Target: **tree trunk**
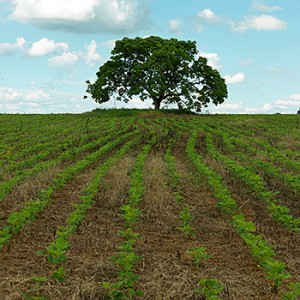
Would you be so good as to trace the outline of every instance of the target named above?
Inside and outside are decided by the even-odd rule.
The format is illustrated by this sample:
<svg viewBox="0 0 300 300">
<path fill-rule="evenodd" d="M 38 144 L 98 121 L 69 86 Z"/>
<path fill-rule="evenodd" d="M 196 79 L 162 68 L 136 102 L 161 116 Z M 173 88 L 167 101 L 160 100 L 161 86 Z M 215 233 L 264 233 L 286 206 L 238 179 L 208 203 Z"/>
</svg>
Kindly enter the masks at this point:
<svg viewBox="0 0 300 300">
<path fill-rule="evenodd" d="M 160 109 L 161 101 L 161 99 L 157 98 L 155 99 L 153 99 L 154 104 L 154 108 L 156 109 Z"/>
</svg>

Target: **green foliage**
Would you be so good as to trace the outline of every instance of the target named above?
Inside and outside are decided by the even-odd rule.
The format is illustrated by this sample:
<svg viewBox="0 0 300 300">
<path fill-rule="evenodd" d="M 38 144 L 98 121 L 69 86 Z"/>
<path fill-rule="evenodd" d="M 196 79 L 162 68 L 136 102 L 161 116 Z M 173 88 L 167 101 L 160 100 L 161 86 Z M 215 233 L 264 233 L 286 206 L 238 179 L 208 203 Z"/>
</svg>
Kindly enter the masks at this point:
<svg viewBox="0 0 300 300">
<path fill-rule="evenodd" d="M 284 293 L 281 299 L 284 300 L 298 300 L 300 297 L 300 284 L 298 281 L 297 283 L 293 283 L 289 285 L 289 289 L 291 290 L 285 293 Z"/>
<path fill-rule="evenodd" d="M 128 204 L 121 206 L 122 216 L 122 217 L 125 221 L 126 226 L 131 227 L 129 226 L 133 226 L 136 223 L 139 218 L 141 211 L 140 213 L 140 209 L 135 207 Z"/>
<path fill-rule="evenodd" d="M 178 228 L 179 230 L 183 232 L 186 237 L 191 236 L 191 237 L 195 237 L 196 235 L 196 233 L 194 229 L 191 225 L 190 222 L 191 222 L 193 218 L 190 211 L 190 206 L 185 206 L 180 213 L 179 218 L 180 218 L 182 222 L 182 226 Z"/>
<path fill-rule="evenodd" d="M 54 279 L 61 283 L 65 281 L 65 270 L 63 266 L 60 266 L 58 269 L 53 272 L 52 277 Z"/>
<path fill-rule="evenodd" d="M 267 261 L 265 267 L 267 274 L 268 278 L 272 281 L 275 287 L 276 292 L 278 288 L 281 285 L 282 281 L 287 279 L 291 278 L 291 276 L 285 269 L 285 264 L 282 262 L 274 260 L 269 260 L 271 261 Z"/>
<path fill-rule="evenodd" d="M 141 290 L 136 290 L 134 286 L 136 281 L 139 279 L 139 276 L 134 273 L 133 270 L 136 263 L 142 259 L 134 252 L 133 246 L 137 240 L 130 239 L 123 242 L 119 247 L 119 251 L 117 255 L 112 257 L 114 263 L 120 267 L 120 270 L 118 274 L 118 281 L 113 283 L 105 282 L 102 283 L 104 288 L 106 289 L 105 299 L 134 299 L 137 297 L 141 297 L 143 294 Z M 132 230 L 128 229 L 122 232 L 123 236 L 131 237 L 138 236 Z"/>
<path fill-rule="evenodd" d="M 216 279 L 204 279 L 199 281 L 200 288 L 196 289 L 195 292 L 196 296 L 200 296 L 203 300 L 203 298 L 206 300 L 220 300 L 220 299 L 217 295 L 224 289 L 224 285 L 220 284 L 218 280 Z"/>
<path fill-rule="evenodd" d="M 187 255 L 188 254 L 192 256 L 193 262 L 197 267 L 200 267 L 203 263 L 206 260 L 212 257 L 212 256 L 207 253 L 205 248 L 203 248 L 189 247 L 187 251 Z"/>
<path fill-rule="evenodd" d="M 113 93 L 117 93 L 117 100 L 123 100 L 126 102 L 136 95 L 143 101 L 147 98 L 152 99 L 156 109 L 159 108 L 162 102 L 168 104 L 173 103 L 177 103 L 179 108 L 182 109 L 201 111 L 202 106 L 207 107 L 208 103 L 212 102 L 216 105 L 222 103 L 227 96 L 227 87 L 224 80 L 220 75 L 218 71 L 207 65 L 207 58 L 197 56 L 196 42 L 188 41 L 180 41 L 176 39 L 163 39 L 159 37 L 152 36 L 147 38 L 142 38 L 138 37 L 134 39 L 127 38 L 117 41 L 111 57 L 105 64 L 100 67 L 97 73 L 98 78 L 94 84 L 87 81 L 88 86 L 87 90 L 98 103 L 103 103 L 109 100 Z"/>
<path fill-rule="evenodd" d="M 37 296 L 43 284 L 47 282 L 49 278 L 45 277 L 38 276 L 36 277 L 32 277 L 31 279 L 34 284 L 34 286 L 27 292 L 22 293 L 23 298 L 26 300 L 46 300 L 47 298 L 43 296 Z"/>
<path fill-rule="evenodd" d="M 285 206 L 274 203 L 274 198 L 277 192 L 267 191 L 265 187 L 265 182 L 263 179 L 263 177 L 256 173 L 254 169 L 248 166 L 247 167 L 240 165 L 237 161 L 233 160 L 222 154 L 217 150 L 213 142 L 212 135 L 208 132 L 205 139 L 207 148 L 210 155 L 227 166 L 228 168 L 236 178 L 244 183 L 262 199 L 267 204 L 273 218 L 277 221 L 281 223 L 290 230 L 295 231 L 300 231 L 300 218 L 294 218 L 290 213 L 290 209 Z"/>
</svg>

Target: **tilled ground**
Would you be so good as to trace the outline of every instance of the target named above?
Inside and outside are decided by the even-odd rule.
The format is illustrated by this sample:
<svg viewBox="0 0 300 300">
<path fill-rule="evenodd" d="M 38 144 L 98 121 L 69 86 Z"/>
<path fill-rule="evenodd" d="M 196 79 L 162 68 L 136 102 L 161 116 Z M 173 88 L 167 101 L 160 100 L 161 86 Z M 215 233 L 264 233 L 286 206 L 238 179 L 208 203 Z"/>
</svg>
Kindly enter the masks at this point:
<svg viewBox="0 0 300 300">
<path fill-rule="evenodd" d="M 168 183 L 168 169 L 162 153 L 154 152 L 149 157 L 143 172 L 144 176 L 145 193 L 140 205 L 142 213 L 134 230 L 140 234 L 141 238 L 134 247 L 141 260 L 136 266 L 136 272 L 140 277 L 136 287 L 144 292 L 142 299 L 151 300 L 182 299 L 198 299 L 194 292 L 200 279 L 217 278 L 225 287 L 220 296 L 223 300 L 244 299 L 277 300 L 280 296 L 275 294 L 272 286 L 249 252 L 248 247 L 228 223 L 227 217 L 221 214 L 216 207 L 217 201 L 209 189 L 205 178 L 195 170 L 185 155 L 185 140 L 175 150 L 180 180 L 178 187 L 184 197 L 183 203 L 178 203 Z M 113 282 L 117 280 L 118 269 L 111 259 L 116 253 L 123 240 L 118 231 L 126 227 L 120 216 L 120 207 L 128 201 L 130 181 L 129 175 L 133 166 L 135 157 L 133 153 L 125 157 L 110 169 L 104 180 L 100 183 L 95 205 L 70 239 L 70 248 L 67 253 L 67 259 L 63 264 L 66 271 L 66 279 L 62 284 L 52 279 L 41 285 L 39 294 L 51 299 L 84 299 L 88 300 L 104 299 L 105 290 L 102 285 L 103 282 Z M 90 169 L 78 176 L 63 189 L 55 193 L 50 205 L 35 221 L 30 224 L 2 250 L 0 258 L 0 299 L 9 300 L 23 299 L 22 293 L 28 292 L 37 286 L 32 282 L 32 276 L 49 277 L 54 269 L 44 255 L 37 255 L 36 252 L 45 248 L 55 237 L 57 227 L 63 225 L 67 217 L 74 209 L 72 204 L 77 203 L 94 170 Z M 192 225 L 195 230 L 195 237 L 187 237 L 177 228 L 181 226 L 179 217 L 180 211 L 185 205 L 189 205 L 193 218 Z M 188 247 L 204 247 L 212 257 L 204 262 L 200 268 L 196 268 L 187 252 Z M 243 208 L 250 217 L 260 211 L 253 206 Z M 286 247 L 279 250 L 289 253 L 292 258 L 296 252 Z M 256 217 L 263 218 L 262 222 L 270 222 L 264 213 Z M 271 236 L 281 245 L 280 237 Z M 232 186 L 233 195 L 238 190 Z M 217 168 L 212 161 L 207 163 Z M 269 237 L 268 231 L 261 232 Z M 240 204 L 244 203 L 238 198 Z M 266 227 L 261 224 L 260 228 Z"/>
</svg>

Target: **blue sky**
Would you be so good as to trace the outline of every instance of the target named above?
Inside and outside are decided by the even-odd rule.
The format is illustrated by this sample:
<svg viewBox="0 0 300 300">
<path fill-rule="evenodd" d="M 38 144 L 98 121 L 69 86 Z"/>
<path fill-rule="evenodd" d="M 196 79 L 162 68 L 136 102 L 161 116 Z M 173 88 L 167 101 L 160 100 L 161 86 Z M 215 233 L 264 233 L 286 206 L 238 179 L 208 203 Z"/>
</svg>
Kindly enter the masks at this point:
<svg viewBox="0 0 300 300">
<path fill-rule="evenodd" d="M 85 80 L 96 80 L 95 74 L 100 66 L 109 58 L 115 41 L 126 36 L 131 37 L 156 35 L 165 38 L 174 37 L 181 40 L 195 40 L 201 55 L 207 57 L 210 65 L 217 69 L 226 80 L 230 97 L 221 106 L 209 106 L 209 113 L 296 113 L 300 106 L 300 25 L 299 18 L 300 0 L 229 0 L 225 1 L 215 0 L 109 0 L 0 0 L 0 113 L 81 113 L 99 107 L 111 107 L 115 105 L 113 99 L 103 105 L 95 104 L 91 98 L 83 100 L 86 88 Z M 126 104 L 117 101 L 116 107 L 129 107 L 146 108 L 151 107 L 151 102 L 141 102 L 137 98 Z"/>
</svg>

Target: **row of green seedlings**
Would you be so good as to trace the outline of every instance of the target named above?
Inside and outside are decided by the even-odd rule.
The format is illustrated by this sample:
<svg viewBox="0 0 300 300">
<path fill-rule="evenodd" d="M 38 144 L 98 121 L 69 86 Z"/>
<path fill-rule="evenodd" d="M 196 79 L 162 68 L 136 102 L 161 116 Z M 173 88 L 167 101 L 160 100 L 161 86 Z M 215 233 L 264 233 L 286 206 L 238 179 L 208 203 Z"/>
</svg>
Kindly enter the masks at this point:
<svg viewBox="0 0 300 300">
<path fill-rule="evenodd" d="M 102 156 L 112 150 L 127 139 L 137 133 L 137 131 L 127 133 L 107 143 L 96 151 L 88 155 L 65 169 L 59 173 L 52 184 L 45 190 L 41 190 L 38 200 L 29 201 L 25 202 L 23 210 L 13 212 L 8 218 L 6 224 L 2 228 L 0 232 L 0 251 L 4 245 L 8 244 L 12 237 L 19 233 L 26 225 L 34 220 L 40 212 L 44 210 L 50 202 L 53 193 L 61 189 L 76 176 L 75 175 L 87 168 Z"/>
<path fill-rule="evenodd" d="M 234 129 L 233 129 L 224 124 L 223 124 L 226 132 L 230 133 L 233 136 L 238 136 L 246 138 L 249 142 L 255 145 L 258 145 L 261 149 L 267 155 L 268 159 L 276 165 L 280 164 L 284 167 L 290 168 L 292 170 L 299 171 L 300 165 L 299 161 L 293 160 L 288 157 L 282 149 L 276 149 L 278 148 L 272 146 L 267 142 L 261 139 L 254 137 L 252 136 L 254 135 L 249 135 L 249 132 L 236 127 L 235 125 Z"/>
<path fill-rule="evenodd" d="M 187 153 L 190 159 L 199 171 L 205 175 L 212 190 L 218 201 L 217 205 L 223 213 L 231 217 L 230 222 L 240 236 L 250 248 L 250 251 L 253 256 L 258 262 L 258 266 L 262 268 L 266 273 L 267 276 L 271 281 L 274 287 L 274 292 L 278 292 L 279 288 L 284 280 L 292 277 L 286 270 L 284 263 L 275 259 L 276 254 L 271 245 L 264 239 L 262 235 L 255 234 L 256 230 L 254 223 L 246 220 L 243 214 L 240 210 L 228 189 L 223 184 L 221 175 L 220 175 L 204 163 L 201 157 L 195 148 L 198 136 L 198 130 L 194 129 L 187 143 Z M 291 296 L 287 299 L 293 299 L 296 300 L 299 292 L 299 283 L 289 284 L 290 291 L 289 292 Z M 282 297 L 282 299 L 286 299 L 287 295 L 286 292 Z"/>
<path fill-rule="evenodd" d="M 276 221 L 280 223 L 289 230 L 296 232 L 300 232 L 300 218 L 294 218 L 291 214 L 289 208 L 283 205 L 276 204 L 276 199 L 273 199 L 277 193 L 273 192 L 267 191 L 265 187 L 265 182 L 262 177 L 258 174 L 253 169 L 249 167 L 245 167 L 241 165 L 236 161 L 231 159 L 224 155 L 219 152 L 214 145 L 212 135 L 207 132 L 205 138 L 207 150 L 212 157 L 226 166 L 238 180 L 242 181 L 245 184 L 261 199 L 266 203 L 267 207 L 271 214 L 272 218 Z"/>
<path fill-rule="evenodd" d="M 242 162 L 249 164 L 258 169 L 262 171 L 263 175 L 274 177 L 280 180 L 288 187 L 294 192 L 300 194 L 300 175 L 294 175 L 290 173 L 286 173 L 282 168 L 277 167 L 273 165 L 269 162 L 253 158 L 256 156 L 262 156 L 267 158 L 268 154 L 266 151 L 254 147 L 249 143 L 240 138 L 231 135 L 223 130 L 214 129 L 210 132 L 216 133 L 222 140 L 222 145 L 226 146 L 222 151 L 230 154 L 235 156 L 235 158 Z M 248 158 L 250 157 L 242 152 L 249 153 L 251 155 L 251 159 Z M 241 153 L 238 149 L 242 149 Z"/>
<path fill-rule="evenodd" d="M 172 152 L 173 146 L 174 148 L 174 143 L 171 142 L 168 147 L 165 154 L 164 158 L 168 166 L 169 184 L 172 190 L 175 197 L 176 202 L 182 206 L 179 216 L 182 226 L 178 228 L 183 234 L 186 238 L 196 238 L 196 232 L 191 224 L 193 217 L 191 213 L 190 206 L 184 204 L 184 198 L 183 193 L 180 189 L 180 175 L 177 171 L 177 167 L 176 160 Z M 219 279 L 210 278 L 208 279 L 201 279 L 198 283 L 199 287 L 194 290 L 196 298 L 200 297 L 201 299 L 214 300 L 222 299 L 217 296 L 225 287 L 217 280 Z M 187 254 L 191 256 L 194 264 L 197 268 L 201 268 L 205 260 L 206 260 L 212 257 L 208 254 L 205 247 L 189 247 L 186 252 Z M 180 132 L 176 135 L 175 140 L 179 139 L 182 132 Z"/>
<path fill-rule="evenodd" d="M 35 162 L 33 167 L 29 169 L 20 171 L 20 172 L 10 179 L 3 182 L 0 186 L 0 202 L 3 201 L 6 196 L 11 193 L 15 186 L 23 181 L 28 178 L 57 165 L 62 162 L 71 161 L 79 155 L 88 151 L 98 148 L 121 135 L 126 133 L 128 130 L 128 126 L 125 126 L 124 130 L 116 132 L 115 133 L 114 128 L 106 132 L 99 138 L 94 141 L 84 144 L 82 146 L 75 148 L 70 148 L 62 153 L 56 158 L 39 163 Z"/>
<path fill-rule="evenodd" d="M 300 158 L 299 152 L 289 149 L 285 146 L 278 144 L 278 140 L 282 140 L 283 137 L 287 135 L 295 138 L 299 136 L 299 127 L 296 126 L 299 124 L 299 118 L 296 116 L 281 116 L 277 118 L 274 116 L 264 116 L 259 120 L 263 122 L 253 124 L 248 124 L 246 129 L 248 133 L 251 132 L 257 134 L 258 131 L 261 135 L 261 139 L 263 142 L 276 147 L 286 155 L 292 156 L 294 160 L 296 157 Z"/>
<path fill-rule="evenodd" d="M 54 270 L 52 271 L 51 278 L 61 283 L 65 281 L 66 272 L 63 264 L 67 257 L 67 252 L 70 246 L 70 237 L 76 230 L 87 215 L 89 211 L 95 204 L 95 196 L 98 191 L 99 183 L 105 176 L 112 165 L 116 163 L 138 143 L 138 139 L 135 139 L 128 142 L 113 155 L 103 162 L 95 171 L 95 173 L 84 191 L 84 195 L 80 197 L 81 202 L 78 204 L 73 204 L 74 210 L 65 221 L 65 225 L 58 228 L 56 232 L 56 238 L 52 243 L 43 250 L 36 253 L 39 255 L 47 255 L 48 262 L 52 265 Z M 23 294 L 25 299 L 37 300 L 47 299 L 43 296 L 39 295 L 43 284 L 51 279 L 47 277 L 33 277 L 32 280 L 35 283 L 33 287 Z"/>
<path fill-rule="evenodd" d="M 4 135 L 6 132 L 10 132 L 10 134 L 6 136 L 6 139 L 14 138 L 20 134 L 25 137 L 31 139 L 32 136 L 37 136 L 39 140 L 43 140 L 44 136 L 53 132 L 53 139 L 61 132 L 61 128 L 67 127 L 66 125 L 74 128 L 81 124 L 87 119 L 87 115 L 68 115 L 37 115 L 36 116 L 30 115 L 24 115 L 14 116 L 9 119 L 9 123 L 7 127 L 4 127 Z"/>
<path fill-rule="evenodd" d="M 44 143 L 40 143 L 36 141 L 32 146 L 32 141 L 29 141 L 28 146 L 24 151 L 18 151 L 13 155 L 8 156 L 8 165 L 4 168 L 2 168 L 2 172 L 13 174 L 13 172 L 21 172 L 25 169 L 29 168 L 33 166 L 37 163 L 46 159 L 50 157 L 54 157 L 65 150 L 65 149 L 77 147 L 81 144 L 85 144 L 100 136 L 98 132 L 88 133 L 84 133 L 80 132 L 81 127 L 69 129 L 69 132 L 65 133 L 63 139 L 58 136 L 56 140 L 52 141 L 49 139 Z M 106 130 L 102 131 L 105 132 Z"/>
<path fill-rule="evenodd" d="M 65 133 L 60 137 L 58 132 L 56 136 L 56 140 L 52 141 L 50 136 L 45 142 L 41 143 L 41 142 L 35 140 L 34 145 L 31 140 L 30 143 L 23 151 L 17 151 L 12 155 L 9 156 L 8 163 L 6 167 L 2 169 L 2 173 L 14 175 L 13 172 L 18 174 L 42 161 L 50 157 L 52 158 L 56 156 L 60 153 L 67 149 L 77 147 L 81 144 L 85 144 L 99 137 L 99 133 L 95 132 L 91 133 L 86 132 L 82 132 L 82 128 L 80 126 L 76 127 L 70 127 L 73 129 L 68 128 L 68 132 L 61 127 L 61 131 Z M 19 137 L 17 145 L 21 142 Z M 108 131 L 107 129 L 102 132 Z"/>
<path fill-rule="evenodd" d="M 17 162 L 24 159 L 27 156 L 35 154 L 46 149 L 51 148 L 55 145 L 65 140 L 66 136 L 69 140 L 72 138 L 77 141 L 78 137 L 78 132 L 82 131 L 82 124 L 81 120 L 72 119 L 72 122 L 68 122 L 66 127 L 66 120 L 62 123 L 55 124 L 55 128 L 52 126 L 48 126 L 47 131 L 43 130 L 44 126 L 45 128 L 46 116 L 44 118 L 43 124 L 35 124 L 34 120 L 30 122 L 35 126 L 30 130 L 26 125 L 25 129 L 26 135 L 22 136 L 17 131 L 15 136 L 8 130 L 6 131 L 2 141 L 5 141 L 5 136 L 7 136 L 12 142 L 6 141 L 6 143 L 11 147 L 7 147 L 5 155 L 8 160 L 9 165 L 13 162 Z M 92 125 L 95 130 L 97 129 L 92 123 L 88 126 Z M 34 137 L 34 146 L 32 140 Z M 76 124 L 74 121 L 77 120 Z M 96 124 L 96 122 L 91 122 Z M 84 129 L 84 134 L 86 131 Z"/>
<path fill-rule="evenodd" d="M 135 287 L 136 283 L 139 279 L 139 276 L 134 271 L 136 263 L 141 260 L 141 257 L 136 254 L 134 247 L 137 240 L 141 238 L 139 234 L 134 232 L 134 228 L 138 221 L 141 213 L 139 206 L 139 204 L 144 194 L 143 173 L 144 166 L 150 151 L 153 145 L 156 141 L 154 139 L 144 146 L 136 159 L 132 173 L 130 175 L 130 179 L 129 198 L 128 203 L 121 207 L 121 216 L 125 223 L 126 229 L 119 232 L 124 239 L 124 242 L 118 247 L 119 251 L 116 255 L 112 257 L 113 262 L 119 267 L 119 269 L 117 281 L 113 282 L 102 282 L 103 286 L 106 290 L 105 299 L 133 299 L 143 296 L 143 292 Z"/>
<path fill-rule="evenodd" d="M 290 173 L 286 173 L 282 168 L 275 166 L 267 162 L 260 159 L 251 159 L 249 162 L 249 158 L 247 155 L 239 154 L 237 158 L 238 159 L 244 162 L 248 161 L 251 165 L 260 170 L 269 176 L 274 177 L 280 180 L 288 187 L 294 192 L 300 194 L 300 175 L 294 175 Z M 267 153 L 254 147 L 250 144 L 238 138 L 230 137 L 226 134 L 223 134 L 222 137 L 224 142 L 226 142 L 229 147 L 226 145 L 227 149 L 233 149 L 235 150 L 237 146 L 243 149 L 248 153 L 254 156 L 258 155 L 262 155 L 267 156 Z"/>
</svg>

